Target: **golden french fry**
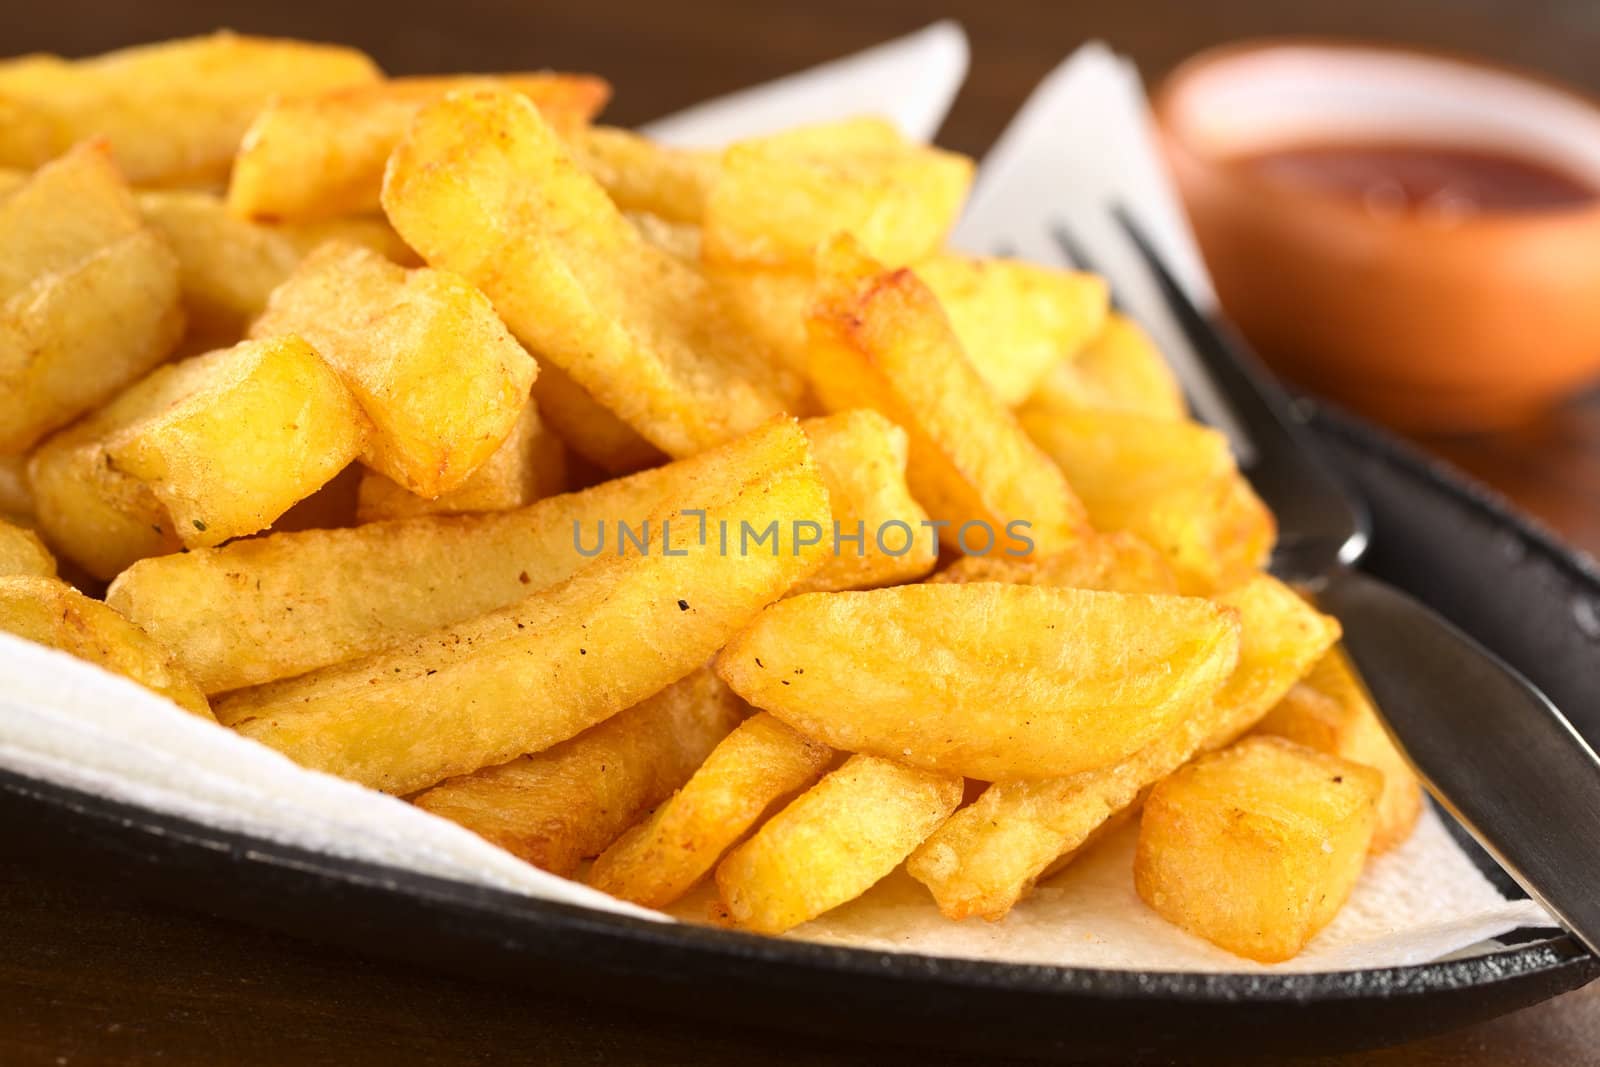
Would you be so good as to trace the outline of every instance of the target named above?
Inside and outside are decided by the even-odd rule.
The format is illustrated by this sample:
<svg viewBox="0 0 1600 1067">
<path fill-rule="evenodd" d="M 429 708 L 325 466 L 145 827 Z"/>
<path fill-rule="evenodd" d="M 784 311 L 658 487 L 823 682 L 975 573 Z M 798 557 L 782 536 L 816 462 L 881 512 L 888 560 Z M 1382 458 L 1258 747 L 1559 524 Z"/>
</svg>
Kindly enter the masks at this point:
<svg viewBox="0 0 1600 1067">
<path fill-rule="evenodd" d="M 1087 529 L 1084 513 L 1061 472 L 1025 433 L 974 370 L 932 292 L 909 270 L 885 271 L 847 240 L 831 242 L 820 257 L 821 295 L 808 320 L 812 382 L 822 403 L 831 412 L 863 407 L 875 409 L 906 430 L 909 438 L 908 480 L 914 495 L 941 526 L 940 541 L 968 554 L 1048 552 L 1067 547 Z"/>
<path fill-rule="evenodd" d="M 542 416 L 571 450 L 609 474 L 626 474 L 658 465 L 666 460 L 666 456 L 610 411 L 601 405 L 554 363 L 542 362 L 533 389 L 533 396 Z"/>
<path fill-rule="evenodd" d="M 20 455 L 0 455 L 0 517 L 29 520 L 35 512 L 33 493 L 27 478 L 27 458 Z"/>
<path fill-rule="evenodd" d="M 798 377 L 807 378 L 809 374 L 809 344 L 807 320 L 817 295 L 817 279 L 809 265 L 803 269 L 769 269 L 726 265 L 706 267 L 706 273 L 728 313 L 740 331 L 757 339 L 771 356 Z M 808 384 L 792 401 L 796 408 L 790 413 L 802 415 L 820 410 Z"/>
<path fill-rule="evenodd" d="M 1146 903 L 1168 921 L 1231 952 L 1267 964 L 1293 958 L 1339 911 L 1361 873 L 1370 843 L 1383 776 L 1376 770 L 1272 737 L 1255 737 L 1195 762 L 1165 780 L 1152 791 L 1143 810 L 1134 869 L 1135 888 Z"/>
<path fill-rule="evenodd" d="M 1385 852 L 1409 838 L 1421 813 L 1423 802 L 1419 778 L 1389 736 L 1366 689 L 1341 647 L 1332 648 L 1302 681 L 1293 687 L 1259 724 L 1256 732 L 1285 738 L 1298 744 L 1370 767 L 1383 774 L 1383 790 L 1377 802 L 1371 848 L 1374 854 Z"/>
<path fill-rule="evenodd" d="M 416 806 L 459 824 L 534 865 L 562 876 L 572 876 L 584 858 L 595 856 L 612 844 L 636 819 L 689 780 L 713 750 L 740 722 L 745 706 L 704 667 L 631 708 L 546 751 L 445 781 L 415 798 Z"/>
<path fill-rule="evenodd" d="M 1059 859 L 1081 849 L 1108 820 L 1135 805 L 1142 792 L 1200 752 L 1225 746 L 1256 723 L 1337 639 L 1338 623 L 1316 612 L 1291 590 L 1264 574 L 1218 598 L 1220 604 L 1237 612 L 1241 623 L 1238 666 L 1211 702 L 1193 705 L 1176 726 L 1125 760 L 1076 775 L 1040 781 L 998 781 L 943 826 L 908 860 L 907 871 L 928 887 L 944 915 L 955 920 L 977 915 L 993 920 L 1003 917 Z"/>
<path fill-rule="evenodd" d="M 983 583 L 904 586 L 866 592 L 800 594 L 770 607 L 723 649 L 717 671 L 745 700 L 838 749 L 895 758 L 926 769 L 993 781 L 1012 778 L 1050 778 L 1096 768 L 1128 757 L 1172 728 L 1222 686 L 1235 665 L 1239 631 L 1232 613 L 1200 599 Z"/>
<path fill-rule="evenodd" d="M 578 132 L 604 105 L 611 91 L 603 80 L 592 76 L 542 72 L 518 74 L 412 77 L 394 79 L 312 95 L 276 98 L 259 111 L 243 137 L 232 168 L 227 197 L 228 207 L 236 216 L 274 221 L 322 218 L 378 211 L 385 164 L 413 118 L 425 104 L 457 90 L 498 89 L 525 95 L 558 130 Z"/>
<path fill-rule="evenodd" d="M 56 573 L 55 560 L 34 532 L 0 519 L 0 577 L 17 576 L 44 577 L 54 577 Z"/>
<path fill-rule="evenodd" d="M 0 630 L 59 650 L 123 676 L 168 699 L 186 711 L 208 720 L 213 718 L 204 694 L 174 661 L 170 653 L 133 624 L 102 603 L 89 598 L 63 582 L 48 576 L 0 576 Z"/>
<path fill-rule="evenodd" d="M 785 408 L 784 394 L 798 389 L 745 337 L 728 328 L 728 316 L 701 274 L 644 240 L 595 182 L 579 168 L 555 132 L 527 99 L 505 92 L 456 93 L 422 109 L 389 163 L 383 195 L 385 210 L 400 234 L 434 266 L 457 271 L 484 290 L 512 331 L 544 361 L 555 365 L 652 444 L 673 456 L 689 455 L 748 431 Z"/>
<path fill-rule="evenodd" d="M 526 404 L 538 368 L 498 319 L 487 299 L 457 274 L 425 268 L 407 271 L 362 246 L 331 241 L 308 255 L 290 278 L 271 295 L 266 311 L 251 327 L 251 337 L 304 336 L 347 385 L 373 426 L 362 461 L 415 494 L 431 499 L 460 486 L 507 439 Z"/>
<path fill-rule="evenodd" d="M 956 220 L 973 176 L 971 159 L 907 141 L 885 120 L 865 118 L 798 128 L 733 144 L 726 150 L 704 206 L 704 254 L 708 262 L 771 266 L 809 266 L 819 242 L 843 232 L 852 235 L 872 257 L 899 266 L 936 252 Z"/>
<path fill-rule="evenodd" d="M 923 533 L 927 515 L 911 496 L 906 484 L 907 442 L 905 432 L 874 411 L 858 410 L 802 422 L 829 493 L 834 528 L 823 535 L 832 550 L 821 568 L 791 589 L 791 593 L 877 587 L 913 581 L 928 574 L 937 563 L 938 549 L 934 538 Z"/>
<path fill-rule="evenodd" d="M 595 127 L 576 132 L 570 140 L 575 157 L 622 211 L 646 213 L 669 222 L 699 224 L 704 219 L 706 200 L 720 170 L 719 153 L 661 145 L 628 130 L 611 127 Z"/>
<path fill-rule="evenodd" d="M 1060 553 L 1019 558 L 999 556 L 964 557 L 929 579 L 933 583 L 1003 582 L 1013 584 L 1053 586 L 1130 593 L 1177 594 L 1177 580 L 1163 556 L 1131 534 L 1120 533 L 1088 535 Z"/>
<path fill-rule="evenodd" d="M 566 457 L 564 445 L 544 423 L 534 402 L 525 406 L 507 439 L 461 485 L 430 500 L 408 491 L 380 473 L 368 470 L 361 479 L 355 516 L 360 523 L 420 515 L 509 510 L 561 492 L 566 488 Z"/>
<path fill-rule="evenodd" d="M 125 174 L 136 184 L 208 183 L 224 180 L 243 133 L 258 111 L 277 95 L 308 94 L 372 82 L 382 76 L 370 59 L 354 49 L 306 42 L 237 35 L 227 32 L 134 47 L 74 61 L 36 55 L 0 64 L 0 166 L 35 167 L 89 136 L 107 137 Z"/>
<path fill-rule="evenodd" d="M 1104 320 L 1104 327 L 1089 344 L 1052 364 L 1026 399 L 1025 407 L 1046 411 L 1108 410 L 1176 420 L 1189 418 L 1181 386 L 1154 343 L 1134 321 L 1115 311 Z"/>
<path fill-rule="evenodd" d="M 663 908 L 674 902 L 711 871 L 726 850 L 748 833 L 770 810 L 817 779 L 834 756 L 829 748 L 800 734 L 764 712 L 745 721 L 716 747 L 682 788 L 602 853 L 587 876 L 590 884 L 614 896 L 649 907 Z"/>
<path fill-rule="evenodd" d="M 730 853 L 716 869 L 719 896 L 733 922 L 746 929 L 773 935 L 787 931 L 861 895 L 888 874 L 956 809 L 964 795 L 961 778 L 932 773 L 876 757 L 856 755 L 765 823 L 753 837 Z"/>
<path fill-rule="evenodd" d="M 945 251 L 913 265 L 915 273 L 937 297 L 973 367 L 1003 403 L 1014 407 L 1027 398 L 1046 373 L 1093 338 L 1106 322 L 1108 291 L 1105 281 L 1092 274 L 1048 268 L 1016 260 L 969 257 Z"/>
<path fill-rule="evenodd" d="M 0 245 L 7 253 L 0 261 L 0 453 L 21 454 L 48 433 L 109 400 L 119 389 L 151 369 L 171 352 L 183 330 L 176 258 L 159 234 L 146 224 L 103 143 L 89 143 L 71 150 L 0 199 Z"/>
<path fill-rule="evenodd" d="M 642 700 L 694 670 L 760 610 L 821 563 L 820 547 L 797 545 L 797 525 L 828 522 L 827 496 L 797 425 L 779 421 L 765 431 L 786 444 L 789 460 L 773 467 L 723 467 L 697 487 L 690 511 L 681 502 L 650 516 L 658 534 L 664 521 L 680 532 L 652 549 L 599 559 L 566 580 L 512 605 L 358 660 L 233 694 L 217 704 L 218 720 L 308 766 L 400 794 L 550 747 Z M 724 552 L 715 533 L 699 543 L 692 515 L 702 509 L 711 531 L 772 530 L 771 551 L 734 542 Z"/>
<path fill-rule="evenodd" d="M 361 448 L 366 424 L 345 387 L 309 346 L 296 337 L 251 342 L 161 367 L 95 414 L 44 442 L 31 459 L 30 476 L 36 493 L 40 528 L 52 544 L 97 577 L 109 578 L 135 560 L 186 546 L 205 546 L 260 530 L 338 473 Z"/>
</svg>

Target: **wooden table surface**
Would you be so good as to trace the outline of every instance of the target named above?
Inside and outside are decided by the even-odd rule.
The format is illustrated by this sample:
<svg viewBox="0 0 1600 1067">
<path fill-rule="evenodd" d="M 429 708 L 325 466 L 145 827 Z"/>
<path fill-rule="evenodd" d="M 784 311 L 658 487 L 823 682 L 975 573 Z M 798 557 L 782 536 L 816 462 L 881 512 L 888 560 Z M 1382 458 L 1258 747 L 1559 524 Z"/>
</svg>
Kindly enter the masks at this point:
<svg viewBox="0 0 1600 1067">
<path fill-rule="evenodd" d="M 1135 57 L 1153 78 L 1199 47 L 1247 35 L 1297 33 L 1354 35 L 1446 46 L 1543 69 L 1600 92 L 1600 6 L 1581 0 L 1331 0 L 1298 4 L 1253 0 L 1041 4 L 987 0 L 952 5 L 824 0 L 756 5 L 726 0 L 680 4 L 633 0 L 594 0 L 557 6 L 505 0 L 322 2 L 315 0 L 156 0 L 110 5 L 94 0 L 0 4 L 0 49 L 77 54 L 221 26 L 342 41 L 366 48 L 392 73 L 546 67 L 599 70 L 617 86 L 611 121 L 635 123 L 706 97 L 858 49 L 950 14 L 964 22 L 973 43 L 973 72 L 941 138 L 950 147 L 981 153 L 1039 77 L 1080 41 L 1100 35 Z M 603 1006 L 546 1001 L 368 960 L 132 898 L 104 879 L 57 872 L 21 851 L 0 826 L 0 1064 L 175 1064 L 582 1062 L 620 1063 L 883 1062 L 883 1054 L 639 1017 L 618 1018 Z M 1600 555 L 1600 400 L 1597 393 L 1517 433 L 1425 443 L 1495 486 L 1582 548 Z M 1367 1056 L 1300 1061 L 1307 1064 L 1600 1064 L 1599 984 L 1543 1005 L 1430 1041 Z"/>
</svg>

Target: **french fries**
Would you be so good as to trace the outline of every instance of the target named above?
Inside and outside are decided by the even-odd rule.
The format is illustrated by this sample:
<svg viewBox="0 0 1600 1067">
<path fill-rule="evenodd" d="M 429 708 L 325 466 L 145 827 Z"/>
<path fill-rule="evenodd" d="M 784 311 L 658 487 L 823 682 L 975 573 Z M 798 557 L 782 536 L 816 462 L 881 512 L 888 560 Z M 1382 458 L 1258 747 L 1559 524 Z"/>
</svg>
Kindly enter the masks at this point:
<svg viewBox="0 0 1600 1067">
<path fill-rule="evenodd" d="M 457 93 L 422 109 L 390 161 L 383 191 L 384 209 L 400 234 L 434 266 L 457 271 L 485 291 L 510 329 L 542 359 L 559 366 L 579 385 L 654 445 L 671 456 L 686 456 L 739 435 L 785 409 L 782 387 L 772 388 L 775 369 L 726 328 L 707 282 L 694 270 L 646 242 L 572 157 L 556 133 L 527 99 L 506 92 Z"/>
<path fill-rule="evenodd" d="M 34 514 L 33 492 L 28 482 L 26 457 L 0 455 L 0 518 L 27 519 Z"/>
<path fill-rule="evenodd" d="M 1188 418 L 1187 406 L 1179 382 L 1152 341 L 1136 323 L 1120 313 L 1112 312 L 1104 320 L 1103 327 L 1088 345 L 1051 365 L 1025 400 L 1025 407 L 1046 411 L 1106 410 L 1177 420 Z"/>
<path fill-rule="evenodd" d="M 979 915 L 994 921 L 1004 916 L 1060 859 L 1083 847 L 1102 826 L 1137 802 L 1141 793 L 1202 751 L 1223 747 L 1255 724 L 1338 638 L 1338 623 L 1317 613 L 1289 588 L 1262 575 L 1218 599 L 1239 615 L 1240 631 L 1238 666 L 1209 703 L 1195 703 L 1176 726 L 1127 759 L 1071 776 L 1038 781 L 997 781 L 943 826 L 908 860 L 907 871 L 929 888 L 944 915 L 954 920 Z"/>
<path fill-rule="evenodd" d="M 0 577 L 17 576 L 54 577 L 56 573 L 56 564 L 53 557 L 33 531 L 0 519 Z"/>
<path fill-rule="evenodd" d="M 223 181 L 245 130 L 258 111 L 275 95 L 309 94 L 376 81 L 382 75 L 366 55 L 349 48 L 220 32 L 210 35 L 124 49 L 73 62 L 49 56 L 30 56 L 0 64 L 0 165 L 33 168 L 60 154 L 73 144 L 93 136 L 107 137 L 125 174 L 137 185 L 205 184 Z"/>
<path fill-rule="evenodd" d="M 562 876 L 571 876 L 583 861 L 607 848 L 642 813 L 661 802 L 686 781 L 739 722 L 745 707 L 708 669 L 701 669 L 627 710 L 551 749 L 441 783 L 414 799 L 416 806 L 459 824 L 534 865 Z"/>
<path fill-rule="evenodd" d="M 858 896 L 888 874 L 959 806 L 964 792 L 961 778 L 928 772 L 876 757 L 856 755 L 793 802 L 724 859 L 715 872 L 719 896 L 730 917 L 740 927 L 762 933 L 780 934 Z"/>
<path fill-rule="evenodd" d="M 699 224 L 704 221 L 706 200 L 721 168 L 718 153 L 660 145 L 630 131 L 611 127 L 595 127 L 577 132 L 571 139 L 574 156 L 622 211 L 644 213 L 669 222 Z"/>
<path fill-rule="evenodd" d="M 542 416 L 572 451 L 609 474 L 621 475 L 657 466 L 666 460 L 666 456 L 610 411 L 603 407 L 556 365 L 544 362 L 534 383 L 533 394 Z"/>
<path fill-rule="evenodd" d="M 684 532 L 655 551 L 602 558 L 563 582 L 506 608 L 439 630 L 388 651 L 231 695 L 217 704 L 218 720 L 308 766 L 402 795 L 560 742 L 657 692 L 700 666 L 760 609 L 821 563 L 819 546 L 802 546 L 785 525 L 795 521 L 828 522 L 827 496 L 796 425 L 780 421 L 765 431 L 790 443 L 790 460 L 774 467 L 724 469 L 699 499 L 712 529 L 778 528 L 772 554 L 720 555 L 714 537 L 697 544 L 694 520 L 679 506 L 651 516 Z"/>
<path fill-rule="evenodd" d="M 601 854 L 589 873 L 588 882 L 605 893 L 649 907 L 663 908 L 676 901 L 713 868 L 726 850 L 745 835 L 776 805 L 808 786 L 824 771 L 834 755 L 829 748 L 802 735 L 769 714 L 753 715 L 723 740 L 681 789 Z"/>
<path fill-rule="evenodd" d="M 423 105 L 458 90 L 499 89 L 528 97 L 557 130 L 577 132 L 606 104 L 610 86 L 593 76 L 541 72 L 503 75 L 400 78 L 310 95 L 276 98 L 259 111 L 243 137 L 232 168 L 227 195 L 228 208 L 237 216 L 271 221 L 315 219 L 378 212 L 385 162 Z"/>
<path fill-rule="evenodd" d="M 1379 771 L 1276 738 L 1257 736 L 1179 770 L 1153 790 L 1142 813 L 1134 871 L 1135 889 L 1150 907 L 1169 921 L 1234 953 L 1266 964 L 1292 958 L 1339 911 L 1360 873 L 1369 848 L 1382 777 Z"/>
<path fill-rule="evenodd" d="M 507 439 L 527 402 L 537 368 L 495 315 L 486 298 L 457 274 L 425 268 L 408 271 L 361 246 L 330 241 L 308 256 L 289 279 L 272 294 L 266 311 L 251 327 L 251 337 L 302 336 L 338 372 L 372 425 L 362 462 L 416 494 L 431 499 L 460 486 Z"/>
<path fill-rule="evenodd" d="M 0 576 L 0 629 L 69 654 L 127 678 L 168 699 L 187 712 L 209 720 L 213 717 L 206 699 L 191 679 L 175 664 L 169 652 L 112 609 L 50 576 Z"/>
<path fill-rule="evenodd" d="M 1106 321 L 1109 293 L 1104 280 L 1087 273 L 1057 270 L 1013 260 L 969 257 L 944 252 L 915 264 L 915 273 L 937 297 L 974 368 L 1004 405 L 1015 406 L 1023 402 L 1047 373 L 1094 338 Z"/>
<path fill-rule="evenodd" d="M 1377 803 L 1371 848 L 1375 855 L 1389 850 L 1408 838 L 1422 812 L 1423 799 L 1419 778 L 1386 732 L 1370 696 L 1341 647 L 1332 648 L 1302 681 L 1293 687 L 1259 724 L 1256 732 L 1282 737 L 1318 751 L 1335 755 L 1380 771 L 1383 777 L 1383 789 Z"/>
<path fill-rule="evenodd" d="M 1060 472 L 1032 442 L 971 366 L 937 300 L 911 271 L 885 271 L 846 239 L 829 244 L 820 255 L 821 295 L 808 320 L 811 378 L 822 404 L 832 412 L 869 406 L 906 430 L 909 440 L 908 480 L 914 495 L 941 526 L 938 531 L 942 544 L 967 553 L 1054 551 L 1082 536 L 1087 527 L 1083 509 Z"/>
<path fill-rule="evenodd" d="M 152 368 L 171 352 L 183 330 L 176 259 L 164 239 L 145 222 L 103 143 L 89 143 L 75 148 L 0 199 L 0 245 L 8 253 L 0 262 L 0 454 L 24 453 L 47 434 L 113 397 L 117 391 Z"/>
<path fill-rule="evenodd" d="M 1052 586 L 1129 593 L 1178 594 L 1177 579 L 1161 554 L 1128 533 L 1088 535 L 1059 553 L 1021 558 L 998 556 L 965 556 L 929 579 L 930 583 L 1003 582 L 1013 584 Z"/>
<path fill-rule="evenodd" d="M 866 592 L 802 594 L 770 607 L 722 650 L 716 670 L 743 699 L 836 748 L 897 759 L 924 769 L 988 780 L 1066 776 L 1127 758 L 1176 725 L 1193 706 L 1209 701 L 1234 670 L 1239 635 L 1233 613 L 1197 599 L 983 583 L 909 586 Z"/>
<path fill-rule="evenodd" d="M 851 233 L 871 257 L 899 266 L 934 254 L 956 220 L 972 178 L 973 162 L 965 157 L 905 141 L 891 123 L 877 119 L 858 119 L 794 129 L 734 144 L 726 150 L 704 205 L 704 255 L 708 263 L 775 267 L 809 266 L 818 244 L 840 232 Z"/>
</svg>

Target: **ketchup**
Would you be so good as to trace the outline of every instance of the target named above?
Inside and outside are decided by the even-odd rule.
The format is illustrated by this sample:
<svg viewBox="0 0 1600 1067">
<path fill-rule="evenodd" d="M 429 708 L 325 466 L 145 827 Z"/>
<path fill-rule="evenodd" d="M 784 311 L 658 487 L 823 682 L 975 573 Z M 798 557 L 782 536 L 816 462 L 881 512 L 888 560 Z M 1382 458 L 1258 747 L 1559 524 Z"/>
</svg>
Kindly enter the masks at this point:
<svg viewBox="0 0 1600 1067">
<path fill-rule="evenodd" d="M 1452 217 L 1486 213 L 1551 211 L 1586 206 L 1600 197 L 1595 185 L 1550 163 L 1498 151 L 1423 143 L 1343 142 L 1278 148 L 1239 158 L 1242 165 L 1264 176 L 1360 200 L 1377 213 L 1407 212 Z"/>
</svg>

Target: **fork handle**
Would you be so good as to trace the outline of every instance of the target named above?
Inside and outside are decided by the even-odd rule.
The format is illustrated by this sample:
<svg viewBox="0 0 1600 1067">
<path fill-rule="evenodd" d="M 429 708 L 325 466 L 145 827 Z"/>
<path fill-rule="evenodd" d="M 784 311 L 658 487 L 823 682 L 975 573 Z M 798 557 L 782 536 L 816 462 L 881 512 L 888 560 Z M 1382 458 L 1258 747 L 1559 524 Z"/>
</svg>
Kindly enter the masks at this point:
<svg viewBox="0 0 1600 1067">
<path fill-rule="evenodd" d="M 1318 602 L 1344 624 L 1344 643 L 1376 699 L 1388 729 L 1431 792 L 1534 898 L 1538 900 L 1591 951 L 1600 954 L 1600 894 L 1593 888 L 1600 859 L 1600 758 L 1545 695 L 1513 668 L 1417 600 L 1369 576 L 1342 569 L 1318 592 Z"/>
</svg>

